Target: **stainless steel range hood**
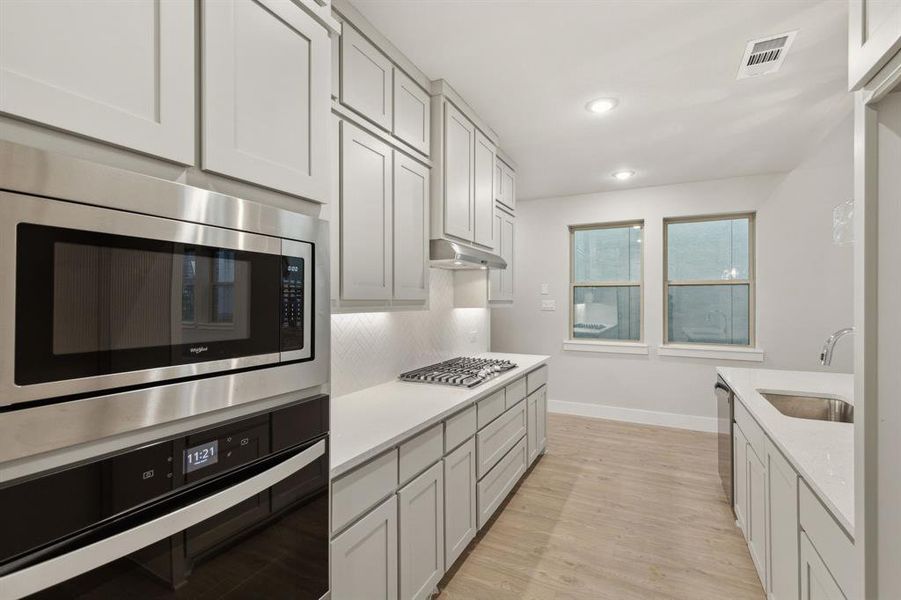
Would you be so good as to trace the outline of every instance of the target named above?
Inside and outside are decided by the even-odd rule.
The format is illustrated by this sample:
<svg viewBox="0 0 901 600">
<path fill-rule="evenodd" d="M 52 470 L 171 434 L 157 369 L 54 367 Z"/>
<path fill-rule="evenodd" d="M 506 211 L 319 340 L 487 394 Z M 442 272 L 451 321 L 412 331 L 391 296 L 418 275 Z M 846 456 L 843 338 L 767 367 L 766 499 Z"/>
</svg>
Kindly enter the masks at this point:
<svg viewBox="0 0 901 600">
<path fill-rule="evenodd" d="M 498 269 L 506 269 L 507 265 L 506 261 L 499 256 L 486 251 L 475 248 L 462 243 L 443 239 L 431 239 L 430 244 L 430 265 L 435 268 L 454 269 L 479 269 L 483 268 Z"/>
</svg>

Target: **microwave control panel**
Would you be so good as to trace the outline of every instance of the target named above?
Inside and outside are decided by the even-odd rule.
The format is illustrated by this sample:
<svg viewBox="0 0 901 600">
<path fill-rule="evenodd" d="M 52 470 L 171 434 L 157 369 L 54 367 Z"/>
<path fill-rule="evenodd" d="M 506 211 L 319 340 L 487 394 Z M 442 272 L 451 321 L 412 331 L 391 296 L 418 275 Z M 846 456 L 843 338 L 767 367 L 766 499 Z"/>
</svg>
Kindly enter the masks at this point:
<svg viewBox="0 0 901 600">
<path fill-rule="evenodd" d="M 281 351 L 287 351 L 303 349 L 304 345 L 304 258 L 283 256 L 282 261 L 280 320 L 281 333 L 280 338 Z"/>
</svg>

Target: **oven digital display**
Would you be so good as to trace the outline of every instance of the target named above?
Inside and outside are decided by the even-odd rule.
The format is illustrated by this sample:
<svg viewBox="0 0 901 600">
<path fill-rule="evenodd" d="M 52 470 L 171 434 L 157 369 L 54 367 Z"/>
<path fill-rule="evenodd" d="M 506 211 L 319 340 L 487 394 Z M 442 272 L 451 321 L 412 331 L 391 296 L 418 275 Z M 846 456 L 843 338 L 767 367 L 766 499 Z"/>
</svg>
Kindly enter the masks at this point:
<svg viewBox="0 0 901 600">
<path fill-rule="evenodd" d="M 189 473 L 210 465 L 218 463 L 218 439 L 204 444 L 184 450 L 184 467 L 185 473 Z"/>
</svg>

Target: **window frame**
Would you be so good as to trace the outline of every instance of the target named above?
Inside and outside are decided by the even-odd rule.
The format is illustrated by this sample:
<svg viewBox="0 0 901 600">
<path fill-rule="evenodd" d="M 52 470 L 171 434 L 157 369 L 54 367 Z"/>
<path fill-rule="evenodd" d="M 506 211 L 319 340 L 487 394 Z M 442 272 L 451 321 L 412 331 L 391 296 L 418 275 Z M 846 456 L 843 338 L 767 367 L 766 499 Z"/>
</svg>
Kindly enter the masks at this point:
<svg viewBox="0 0 901 600">
<path fill-rule="evenodd" d="M 743 349 L 756 347 L 756 211 L 672 217 L 663 218 L 663 263 L 662 268 L 663 290 L 662 299 L 663 347 L 673 347 L 686 346 L 702 348 Z M 704 342 L 688 342 L 682 341 L 674 342 L 669 339 L 669 291 L 668 228 L 671 223 L 695 223 L 711 221 L 734 220 L 748 218 L 748 279 L 687 280 L 674 283 L 674 287 L 725 285 L 729 286 L 748 285 L 748 327 L 748 344 L 720 344 Z"/>
<path fill-rule="evenodd" d="M 569 296 L 568 300 L 569 312 L 567 342 L 598 345 L 633 345 L 645 343 L 645 299 L 644 295 L 645 239 L 645 219 L 631 219 L 630 220 L 568 225 L 570 262 L 569 269 Z M 641 233 L 641 240 L 639 272 L 638 282 L 626 281 L 596 281 L 580 283 L 575 283 L 575 232 L 582 231 L 623 228 L 639 226 Z M 639 287 L 639 336 L 638 340 L 614 339 L 590 339 L 574 337 L 574 310 L 575 290 L 579 287 Z"/>
</svg>

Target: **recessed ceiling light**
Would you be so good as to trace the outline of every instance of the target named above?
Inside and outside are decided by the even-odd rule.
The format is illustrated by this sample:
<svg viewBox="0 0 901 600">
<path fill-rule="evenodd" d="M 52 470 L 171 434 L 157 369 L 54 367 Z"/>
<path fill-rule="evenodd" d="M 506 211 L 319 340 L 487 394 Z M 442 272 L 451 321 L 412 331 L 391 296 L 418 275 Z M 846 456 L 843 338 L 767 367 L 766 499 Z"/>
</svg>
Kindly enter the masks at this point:
<svg viewBox="0 0 901 600">
<path fill-rule="evenodd" d="M 612 98 L 599 98 L 588 103 L 586 107 L 588 111 L 597 114 L 605 113 L 613 109 L 618 103 L 616 99 Z"/>
<path fill-rule="evenodd" d="M 635 175 L 635 171 L 629 170 L 621 170 L 613 173 L 612 175 L 615 179 L 623 181 L 631 178 Z"/>
</svg>

